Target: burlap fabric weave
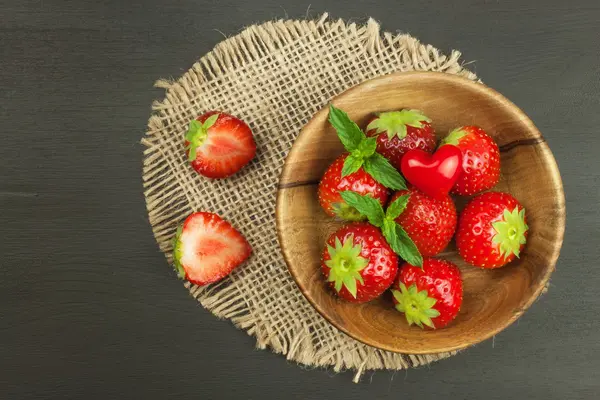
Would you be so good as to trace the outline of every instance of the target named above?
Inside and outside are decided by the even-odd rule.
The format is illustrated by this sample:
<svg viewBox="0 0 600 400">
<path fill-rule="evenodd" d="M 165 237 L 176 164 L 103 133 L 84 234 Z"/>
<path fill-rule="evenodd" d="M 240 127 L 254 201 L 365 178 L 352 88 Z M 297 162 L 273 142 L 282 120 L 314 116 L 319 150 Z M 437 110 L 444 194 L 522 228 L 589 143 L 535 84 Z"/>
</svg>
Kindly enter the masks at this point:
<svg viewBox="0 0 600 400">
<path fill-rule="evenodd" d="M 269 22 L 252 26 L 219 44 L 176 81 L 158 81 L 157 86 L 167 89 L 164 100 L 155 102 L 147 133 L 141 142 L 145 145 L 143 175 L 149 220 L 160 248 L 171 262 L 172 239 L 177 226 L 193 211 L 201 210 L 215 212 L 228 220 L 244 234 L 254 250 L 251 259 L 220 283 L 205 288 L 185 283 L 192 296 L 219 318 L 226 318 L 255 338 L 260 349 L 268 347 L 303 365 L 356 370 L 355 381 L 367 369 L 406 369 L 448 357 L 454 353 L 423 355 L 396 354 L 369 347 L 339 332 L 321 317 L 304 298 L 289 274 L 281 254 L 276 233 L 275 207 L 278 179 L 286 156 L 301 129 L 313 115 L 339 93 L 368 79 L 397 71 L 439 71 L 477 79 L 474 74 L 462 68 L 459 62 L 460 53 L 455 51 L 448 56 L 408 35 L 380 34 L 378 23 L 370 19 L 365 25 L 328 20 L 325 14 L 319 20 Z M 221 110 L 238 116 L 249 124 L 254 134 L 258 151 L 252 163 L 233 177 L 222 180 L 207 180 L 193 171 L 186 160 L 183 139 L 189 121 L 207 110 Z"/>
</svg>

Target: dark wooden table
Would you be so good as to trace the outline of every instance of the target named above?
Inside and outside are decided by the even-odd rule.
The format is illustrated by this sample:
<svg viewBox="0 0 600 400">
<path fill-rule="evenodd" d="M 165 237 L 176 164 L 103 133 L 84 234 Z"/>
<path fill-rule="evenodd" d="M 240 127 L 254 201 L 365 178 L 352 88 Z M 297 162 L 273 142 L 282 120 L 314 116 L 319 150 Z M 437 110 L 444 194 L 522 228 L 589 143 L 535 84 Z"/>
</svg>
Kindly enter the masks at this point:
<svg viewBox="0 0 600 400">
<path fill-rule="evenodd" d="M 0 236 L 0 399 L 58 398 L 105 399 L 127 398 L 176 399 L 258 398 L 339 399 L 430 399 L 592 399 L 600 396 L 600 274 L 598 270 L 600 226 L 600 164 L 596 153 L 600 147 L 600 24 L 600 4 L 596 0 L 578 1 L 423 1 L 417 2 L 324 0 L 309 7 L 309 0 L 212 1 L 200 0 L 147 1 L 5 0 L 0 3 Z M 568 220 L 563 250 L 549 291 L 514 325 L 496 337 L 441 363 L 411 371 L 368 373 L 359 386 L 351 383 L 352 374 L 301 368 L 267 351 L 255 351 L 253 339 L 226 321 L 218 321 L 193 300 L 174 276 L 154 241 L 146 216 L 141 180 L 142 138 L 152 101 L 163 93 L 151 86 L 158 77 L 177 77 L 225 36 L 234 34 L 246 25 L 271 18 L 316 16 L 327 10 L 334 17 L 363 21 L 370 15 L 380 21 L 384 30 L 408 32 L 444 50 L 458 48 L 483 80 L 522 107 L 543 132 L 559 163 L 566 192 Z"/>
</svg>

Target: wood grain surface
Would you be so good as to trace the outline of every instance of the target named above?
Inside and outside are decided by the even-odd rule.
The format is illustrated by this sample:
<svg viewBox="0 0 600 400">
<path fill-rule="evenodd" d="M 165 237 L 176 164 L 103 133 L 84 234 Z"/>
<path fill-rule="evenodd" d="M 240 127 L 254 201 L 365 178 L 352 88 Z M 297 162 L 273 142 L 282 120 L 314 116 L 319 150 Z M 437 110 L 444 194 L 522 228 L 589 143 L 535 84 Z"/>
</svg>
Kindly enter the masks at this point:
<svg viewBox="0 0 600 400">
<path fill-rule="evenodd" d="M 600 307 L 598 270 L 600 226 L 600 162 L 598 158 L 600 115 L 600 48 L 597 38 L 600 4 L 595 0 L 558 1 L 460 1 L 429 0 L 421 2 L 313 0 L 223 0 L 217 3 L 201 0 L 0 0 L 0 341 L 0 399 L 263 399 L 439 399 L 596 399 L 600 390 L 600 322 L 594 317 Z M 303 369 L 268 351 L 256 351 L 252 338 L 202 309 L 177 280 L 154 242 L 144 206 L 141 178 L 142 146 L 138 143 L 145 131 L 152 101 L 161 97 L 164 91 L 151 87 L 157 78 L 178 77 L 218 42 L 254 22 L 274 18 L 316 16 L 323 12 L 360 23 L 372 15 L 386 32 L 405 31 L 446 51 L 456 47 L 481 79 L 521 107 L 542 132 L 560 167 L 567 201 L 567 224 L 564 243 L 549 290 L 514 324 L 493 338 L 436 364 L 408 371 L 367 373 L 359 385 L 351 384 L 353 373 Z"/>
<path fill-rule="evenodd" d="M 333 99 L 332 104 L 345 111 L 360 126 L 364 127 L 373 113 L 408 108 L 420 110 L 431 119 L 438 138 L 444 137 L 451 129 L 465 125 L 480 125 L 501 147 L 501 177 L 499 183 L 490 190 L 508 192 L 515 196 L 527 210 L 529 233 L 526 248 L 519 259 L 500 269 L 488 270 L 471 267 L 461 259 L 454 248 L 447 248 L 442 257 L 459 265 L 464 284 L 464 299 L 457 319 L 446 328 L 430 331 L 408 326 L 403 316 L 394 309 L 391 299 L 383 297 L 371 302 L 358 305 L 338 299 L 326 286 L 320 267 L 323 248 L 328 236 L 345 223 L 334 220 L 323 212 L 317 199 L 317 184 L 326 169 L 344 150 L 328 118 L 329 110 L 325 108 L 316 114 L 302 130 L 287 158 L 280 180 L 277 204 L 277 225 L 281 246 L 289 269 L 300 289 L 317 311 L 342 331 L 367 344 L 387 350 L 412 354 L 427 354 L 461 349 L 479 342 L 499 332 L 519 317 L 541 293 L 552 273 L 563 241 L 565 211 L 563 187 L 555 160 L 539 131 L 521 110 L 497 92 L 480 84 L 445 73 L 398 73 L 364 82 Z M 461 202 L 460 206 L 469 199 L 458 198 Z"/>
</svg>

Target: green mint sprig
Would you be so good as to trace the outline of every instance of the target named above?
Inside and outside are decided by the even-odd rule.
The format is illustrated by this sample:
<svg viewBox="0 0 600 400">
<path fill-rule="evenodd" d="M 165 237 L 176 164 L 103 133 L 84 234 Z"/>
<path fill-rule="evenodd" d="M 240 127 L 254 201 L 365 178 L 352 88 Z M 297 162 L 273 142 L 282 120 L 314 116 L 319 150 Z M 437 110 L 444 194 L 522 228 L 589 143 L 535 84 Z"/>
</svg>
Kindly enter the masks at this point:
<svg viewBox="0 0 600 400">
<path fill-rule="evenodd" d="M 336 130 L 338 136 L 344 147 L 350 154 L 345 161 L 342 170 L 342 178 L 357 171 L 362 167 L 371 176 L 378 182 L 391 189 L 396 190 L 403 190 L 407 188 L 405 180 L 397 170 L 391 165 L 387 159 L 380 154 L 376 152 L 376 137 L 367 137 L 357 124 L 351 120 L 345 112 L 330 104 L 329 117 L 329 121 Z"/>
<path fill-rule="evenodd" d="M 380 228 L 388 243 L 394 252 L 411 265 L 422 267 L 423 263 L 423 259 L 416 245 L 401 226 L 394 221 L 406 208 L 410 195 L 405 195 L 398 197 L 395 201 L 390 204 L 385 212 L 379 201 L 368 195 L 361 195 L 355 192 L 349 191 L 342 191 L 340 193 L 345 202 L 357 210 L 366 217 L 372 225 Z"/>
</svg>

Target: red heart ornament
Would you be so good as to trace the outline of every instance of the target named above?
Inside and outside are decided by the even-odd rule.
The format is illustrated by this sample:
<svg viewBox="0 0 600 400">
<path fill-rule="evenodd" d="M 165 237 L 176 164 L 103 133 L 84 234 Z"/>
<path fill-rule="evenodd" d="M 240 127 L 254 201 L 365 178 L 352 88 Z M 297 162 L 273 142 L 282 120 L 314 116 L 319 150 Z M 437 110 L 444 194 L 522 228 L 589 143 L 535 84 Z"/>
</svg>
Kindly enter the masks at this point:
<svg viewBox="0 0 600 400">
<path fill-rule="evenodd" d="M 461 151 L 458 147 L 451 145 L 443 145 L 432 155 L 420 149 L 413 149 L 404 154 L 401 164 L 401 172 L 408 181 L 421 191 L 433 197 L 440 198 L 446 196 L 458 178 L 461 171 L 462 155 Z"/>
</svg>

